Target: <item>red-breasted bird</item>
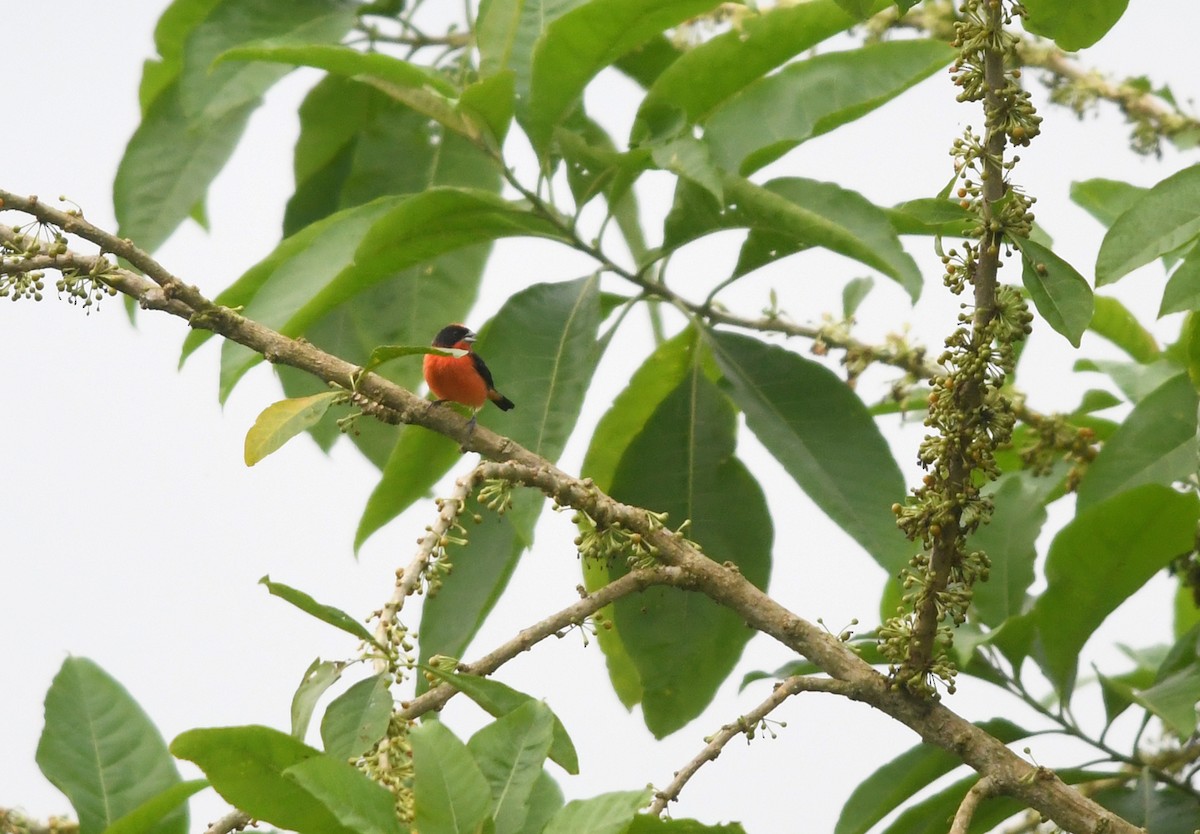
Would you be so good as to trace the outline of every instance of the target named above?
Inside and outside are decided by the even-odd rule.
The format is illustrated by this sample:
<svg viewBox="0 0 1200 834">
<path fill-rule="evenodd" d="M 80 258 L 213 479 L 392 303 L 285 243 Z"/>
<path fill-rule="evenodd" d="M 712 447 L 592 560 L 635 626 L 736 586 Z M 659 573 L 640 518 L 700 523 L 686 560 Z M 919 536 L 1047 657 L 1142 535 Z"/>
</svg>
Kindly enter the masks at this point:
<svg viewBox="0 0 1200 834">
<path fill-rule="evenodd" d="M 443 328 L 433 340 L 432 346 L 445 349 L 457 349 L 467 351 L 465 355 L 457 357 L 425 354 L 423 367 L 425 381 L 439 402 L 451 401 L 466 405 L 476 412 L 489 400 L 502 410 L 514 409 L 515 404 L 496 390 L 492 374 L 482 358 L 472 350 L 472 344 L 477 338 L 475 333 L 462 324 L 452 324 Z"/>
</svg>

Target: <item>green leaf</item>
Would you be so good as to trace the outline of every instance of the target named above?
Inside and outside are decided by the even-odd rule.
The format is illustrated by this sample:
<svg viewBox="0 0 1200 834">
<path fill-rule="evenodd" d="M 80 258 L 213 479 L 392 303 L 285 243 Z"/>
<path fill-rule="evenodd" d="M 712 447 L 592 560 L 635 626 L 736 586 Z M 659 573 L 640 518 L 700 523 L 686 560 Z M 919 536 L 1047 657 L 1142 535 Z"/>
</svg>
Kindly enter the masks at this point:
<svg viewBox="0 0 1200 834">
<path fill-rule="evenodd" d="M 45 777 L 67 796 L 79 819 L 80 834 L 96 834 L 180 782 L 179 774 L 162 738 L 144 711 L 123 687 L 95 663 L 85 658 L 67 657 L 54 678 L 45 698 L 45 724 L 38 742 L 35 760 Z M 181 808 L 144 830 L 159 834 L 184 834 L 188 827 L 186 808 Z"/>
<path fill-rule="evenodd" d="M 198 765 L 223 799 L 257 819 L 304 834 L 348 834 L 353 830 L 342 825 L 320 800 L 284 774 L 291 767 L 321 754 L 285 733 L 263 726 L 193 729 L 180 734 L 171 744 L 171 753 Z"/>
<path fill-rule="evenodd" d="M 375 746 L 386 732 L 395 705 L 390 692 L 390 676 L 377 674 L 355 683 L 344 693 L 330 703 L 323 717 L 320 728 L 323 745 L 326 754 L 340 761 L 356 758 Z"/>
<path fill-rule="evenodd" d="M 648 4 L 642 0 L 591 0 L 549 23 L 534 49 L 527 121 L 529 138 L 535 149 L 545 156 L 555 126 L 560 123 L 580 99 L 587 84 L 600 70 L 612 64 L 623 55 L 670 28 L 711 8 L 713 0 L 662 0 Z"/>
<path fill-rule="evenodd" d="M 510 69 L 484 78 L 466 87 L 461 94 L 458 109 L 470 118 L 476 119 L 487 128 L 491 146 L 498 149 L 502 146 L 513 118 L 515 105 L 514 74 Z"/>
<path fill-rule="evenodd" d="M 1131 786 L 1107 787 L 1097 791 L 1092 795 L 1096 801 L 1132 824 L 1155 834 L 1194 834 L 1197 820 L 1200 816 L 1200 803 L 1194 795 L 1169 787 L 1160 787 L 1149 768 L 1143 770 L 1137 782 Z"/>
<path fill-rule="evenodd" d="M 902 203 L 885 211 L 894 229 L 900 235 L 939 235 L 951 237 L 964 237 L 977 222 L 976 218 L 956 200 L 937 198 L 921 198 Z"/>
<path fill-rule="evenodd" d="M 1163 384 L 1139 402 L 1089 466 L 1078 490 L 1078 505 L 1080 509 L 1090 508 L 1118 494 L 1143 484 L 1154 483 L 1168 485 L 1197 471 L 1197 410 L 1200 400 L 1186 374 L 1181 373 Z"/>
<path fill-rule="evenodd" d="M 1133 270 L 1182 247 L 1200 235 L 1200 165 L 1193 165 L 1159 182 L 1116 219 L 1103 240 L 1096 262 L 1096 286 L 1113 283 Z"/>
<path fill-rule="evenodd" d="M 582 800 L 574 800 L 566 805 L 553 816 L 545 828 L 542 834 L 622 834 L 640 809 L 649 802 L 652 792 L 650 788 L 637 791 L 613 792 Z"/>
<path fill-rule="evenodd" d="M 586 0 L 481 0 L 475 30 L 475 42 L 480 54 L 480 76 L 486 77 L 505 70 L 513 70 L 517 103 L 527 110 L 528 106 L 519 104 L 528 101 L 535 45 L 547 27 L 564 14 L 582 4 Z"/>
<path fill-rule="evenodd" d="M 458 444 L 445 436 L 416 425 L 401 428 L 400 436 L 383 468 L 380 480 L 369 497 L 356 531 L 354 545 L 356 553 L 370 536 L 414 503 L 428 496 L 433 486 L 462 456 Z"/>
<path fill-rule="evenodd" d="M 430 671 L 439 678 L 459 690 L 496 719 L 504 716 L 527 703 L 535 700 L 531 696 L 513 689 L 500 681 L 468 674 L 443 671 L 431 666 Z M 548 756 L 570 774 L 578 774 L 579 770 L 577 752 L 564 726 L 556 715 L 552 714 L 552 739 Z"/>
<path fill-rule="evenodd" d="M 564 799 L 561 789 L 553 778 L 544 769 L 538 776 L 535 782 L 529 798 L 525 825 L 521 834 L 541 834 L 550 818 L 563 807 Z"/>
<path fill-rule="evenodd" d="M 312 616 L 324 622 L 350 634 L 367 643 L 383 649 L 362 623 L 342 610 L 335 607 L 319 603 L 308 594 L 281 583 L 271 581 L 268 576 L 263 576 L 258 583 L 266 586 L 270 594 L 279 597 Z"/>
<path fill-rule="evenodd" d="M 1114 26 L 1124 13 L 1129 0 L 1095 0 L 1085 5 L 1057 0 L 1030 0 L 1023 3 L 1028 13 L 1022 23 L 1029 32 L 1054 40 L 1064 51 L 1072 52 L 1091 46 L 1097 42 Z"/>
<path fill-rule="evenodd" d="M 779 158 L 797 145 L 869 113 L 948 64 L 956 53 L 943 42 L 928 40 L 905 40 L 878 43 L 847 51 L 820 55 L 788 65 L 778 72 L 758 78 L 717 108 L 705 122 L 704 141 L 712 147 L 713 160 L 719 167 L 746 175 Z"/>
<path fill-rule="evenodd" d="M 319 422 L 333 402 L 344 395 L 333 390 L 298 399 L 289 399 L 274 403 L 261 412 L 246 436 L 244 446 L 244 458 L 247 466 L 252 466 L 283 446 L 287 441 Z"/>
<path fill-rule="evenodd" d="M 733 407 L 697 366 L 659 405 L 624 454 L 614 476 L 611 493 L 617 500 L 669 514 L 669 524 L 675 528 L 687 521 L 686 536 L 700 543 L 709 557 L 720 563 L 733 562 L 745 579 L 763 588 L 770 573 L 772 524 L 761 489 L 742 462 L 734 456 L 736 417 Z M 615 602 L 613 620 L 641 681 L 643 715 L 647 728 L 658 738 L 678 729 L 702 712 L 733 668 L 750 634 L 741 618 L 703 596 L 673 588 L 657 587 Z M 624 564 L 609 567 L 614 576 L 625 570 Z"/>
<path fill-rule="evenodd" d="M 497 387 L 516 403 L 516 409 L 498 416 L 504 433 L 536 454 L 556 461 L 573 429 L 598 359 L 599 298 L 597 278 L 590 277 L 552 284 L 537 284 L 512 296 L 479 335 L 475 350 L 489 362 Z M 545 502 L 542 494 L 525 489 L 514 494 L 514 506 L 499 520 L 472 502 L 466 514 L 481 513 L 485 522 L 469 530 L 467 549 L 454 559 L 455 569 L 437 595 L 425 601 L 420 629 L 422 663 L 435 653 L 459 657 L 502 592 L 521 552 L 532 542 L 534 524 Z"/>
<path fill-rule="evenodd" d="M 474 834 L 489 815 L 492 798 L 489 784 L 465 745 L 439 721 L 426 721 L 411 731 L 409 737 L 413 752 L 415 812 L 414 828 L 424 834 Z"/>
<path fill-rule="evenodd" d="M 723 201 L 723 189 L 720 173 L 713 164 L 708 146 L 694 137 L 683 135 L 662 143 L 656 142 L 650 145 L 652 162 L 660 169 L 670 171 L 704 189 L 718 202 Z"/>
<path fill-rule="evenodd" d="M 160 60 L 148 60 L 144 63 L 143 76 L 139 90 L 139 102 L 143 116 L 158 95 L 182 72 L 184 64 L 184 47 L 191 32 L 206 20 L 221 0 L 173 0 L 160 16 L 154 31 L 154 41 Z"/>
<path fill-rule="evenodd" d="M 1093 316 L 1093 293 L 1087 282 L 1072 266 L 1048 249 L 1028 239 L 1020 239 L 1017 244 L 1021 251 L 1023 264 L 1022 281 L 1038 311 L 1051 327 L 1066 338 L 1075 347 L 1079 347 L 1081 337 Z"/>
<path fill-rule="evenodd" d="M 1120 215 L 1126 211 L 1144 195 L 1149 189 L 1121 181 L 1099 178 L 1073 182 L 1070 188 L 1071 199 L 1105 226 L 1110 227 Z"/>
<path fill-rule="evenodd" d="M 1081 511 L 1051 542 L 1045 569 L 1048 587 L 1038 598 L 1029 616 L 1036 626 L 1043 654 L 1042 667 L 1064 700 L 1073 688 L 1079 653 L 1095 629 L 1120 604 L 1181 553 L 1187 552 L 1194 544 L 1196 523 L 1200 516 L 1200 502 L 1195 495 L 1178 493 L 1167 487 L 1149 484 L 1124 492 Z"/>
<path fill-rule="evenodd" d="M 1146 689 L 1135 690 L 1134 697 L 1137 702 L 1157 716 L 1181 739 L 1189 738 L 1197 727 L 1196 705 L 1200 700 L 1200 668 L 1194 665 L 1174 673 Z"/>
<path fill-rule="evenodd" d="M 682 54 L 664 69 L 651 86 L 639 109 L 631 135 L 631 144 L 636 144 L 662 132 L 664 124 L 674 122 L 680 112 L 689 124 L 701 123 L 719 106 L 744 88 L 795 56 L 851 26 L 855 21 L 831 0 L 816 0 L 808 3 L 776 7 L 746 16 L 739 25 Z M 888 4 L 879 0 L 872 6 L 877 11 Z"/>
<path fill-rule="evenodd" d="M 113 185 L 113 199 L 119 237 L 132 239 L 139 247 L 149 251 L 157 249 L 205 197 L 209 185 L 231 156 L 257 102 L 231 110 L 219 118 L 195 124 L 190 122 L 181 107 L 179 85 L 176 81 L 156 96 L 128 143 L 116 173 Z"/>
<path fill-rule="evenodd" d="M 317 702 L 327 689 L 339 680 L 345 664 L 341 662 L 322 661 L 318 657 L 309 666 L 293 697 L 291 708 L 291 734 L 299 740 L 304 741 Z"/>
<path fill-rule="evenodd" d="M 1182 312 L 1200 309 L 1200 247 L 1193 247 L 1184 257 L 1181 264 L 1170 276 L 1166 284 L 1158 313 L 1159 317 L 1175 312 Z"/>
<path fill-rule="evenodd" d="M 344 828 L 357 834 L 406 834 L 408 828 L 401 826 L 397 816 L 394 796 L 384 787 L 372 781 L 366 774 L 345 762 L 326 756 L 313 756 L 288 767 L 281 772 L 284 778 L 293 781 L 324 806 Z"/>
<path fill-rule="evenodd" d="M 209 786 L 208 779 L 197 779 L 178 783 L 151 797 L 104 829 L 104 834 L 145 834 L 166 829 L 158 825 L 164 818 L 181 807 L 192 795 Z M 187 826 L 174 826 L 183 832 Z"/>
<path fill-rule="evenodd" d="M 1146 364 L 1108 360 L 1078 360 L 1073 368 L 1077 371 L 1094 371 L 1106 374 L 1126 398 L 1133 402 L 1138 402 L 1157 389 L 1168 380 L 1180 373 L 1180 366 L 1170 359 L 1162 358 Z"/>
<path fill-rule="evenodd" d="M 1161 350 L 1152 334 L 1142 326 L 1135 315 L 1116 299 L 1105 296 L 1095 296 L 1095 310 L 1088 329 L 1111 342 L 1137 361 L 1143 363 L 1152 362 L 1160 356 Z"/>
<path fill-rule="evenodd" d="M 853 17 L 861 21 L 866 19 L 871 13 L 873 6 L 872 0 L 835 0 L 836 4 Z"/>
<path fill-rule="evenodd" d="M 723 180 L 725 204 L 718 203 L 709 194 L 681 180 L 677 187 L 675 201 L 664 227 L 664 248 L 670 250 L 701 236 L 722 229 L 749 227 L 751 231 L 739 257 L 736 274 L 743 274 L 773 260 L 816 245 L 861 262 L 896 280 L 914 300 L 921 294 L 922 278 L 914 260 L 905 252 L 884 211 L 870 203 L 862 195 L 833 184 L 798 178 L 780 178 L 762 186 L 729 174 Z"/>
<path fill-rule="evenodd" d="M 791 351 L 739 334 L 715 332 L 710 342 L 715 358 L 730 385 L 733 398 L 745 414 L 748 426 L 806 493 L 833 520 L 851 536 L 892 575 L 912 556 L 912 546 L 897 528 L 891 506 L 906 494 L 904 479 L 880 431 L 861 400 L 832 371 Z"/>
<path fill-rule="evenodd" d="M 855 788 L 845 804 L 834 829 L 834 834 L 864 834 L 886 816 L 938 779 L 961 765 L 961 761 L 950 753 L 927 744 L 919 744 L 876 770 Z M 999 718 L 982 722 L 976 725 L 1006 744 L 1030 736 L 1028 731 L 1004 719 Z"/>
<path fill-rule="evenodd" d="M 528 800 L 542 769 L 551 743 L 554 718 L 548 707 L 532 699 L 474 733 L 467 746 L 491 788 L 493 804 L 492 816 L 496 834 L 516 834 L 522 830 L 526 821 Z"/>
<path fill-rule="evenodd" d="M 979 584 L 974 590 L 972 603 L 980 621 L 994 629 L 1009 617 L 1021 614 L 1025 605 L 1026 593 L 1034 580 L 1035 544 L 1047 517 L 1045 503 L 1059 479 L 1034 476 L 1025 471 L 1004 476 L 996 488 L 988 492 L 994 507 L 993 520 L 976 531 L 971 538 L 970 548 L 986 552 L 991 564 L 988 582 Z"/>
<path fill-rule="evenodd" d="M 411 63 L 380 52 L 365 52 L 337 44 L 281 44 L 269 43 L 250 43 L 226 50 L 218 58 L 218 64 L 229 62 L 269 62 L 318 68 L 330 73 L 349 78 L 372 78 L 399 86 L 423 89 L 448 97 L 455 95 L 456 89 L 444 76 L 423 66 Z"/>
</svg>

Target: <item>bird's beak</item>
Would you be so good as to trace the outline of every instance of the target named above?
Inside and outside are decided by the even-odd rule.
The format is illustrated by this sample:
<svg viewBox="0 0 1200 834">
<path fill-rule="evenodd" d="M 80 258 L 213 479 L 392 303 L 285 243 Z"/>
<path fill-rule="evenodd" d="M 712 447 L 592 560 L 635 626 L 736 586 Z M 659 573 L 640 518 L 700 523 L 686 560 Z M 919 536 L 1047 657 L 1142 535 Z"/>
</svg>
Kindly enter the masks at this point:
<svg viewBox="0 0 1200 834">
<path fill-rule="evenodd" d="M 461 341 L 471 344 L 477 340 L 477 336 L 473 331 L 468 331 L 462 339 Z"/>
</svg>

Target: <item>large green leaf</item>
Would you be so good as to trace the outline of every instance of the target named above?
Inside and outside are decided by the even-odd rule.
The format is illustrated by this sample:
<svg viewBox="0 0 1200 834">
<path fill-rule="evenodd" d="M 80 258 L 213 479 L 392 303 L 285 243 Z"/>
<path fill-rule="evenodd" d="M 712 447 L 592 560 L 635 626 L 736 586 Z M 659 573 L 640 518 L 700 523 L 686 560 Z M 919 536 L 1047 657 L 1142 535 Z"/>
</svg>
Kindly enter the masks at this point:
<svg viewBox="0 0 1200 834">
<path fill-rule="evenodd" d="M 872 557 L 892 575 L 909 561 L 913 548 L 896 526 L 892 505 L 903 500 L 906 491 L 903 478 L 887 444 L 863 402 L 832 371 L 793 352 L 741 334 L 715 332 L 710 342 L 714 356 L 731 387 L 732 395 L 745 414 L 748 426 L 810 497 L 832 519 L 865 548 Z"/>
<path fill-rule="evenodd" d="M 1051 327 L 1066 338 L 1074 347 L 1078 347 L 1082 335 L 1093 316 L 1093 294 L 1086 280 L 1068 263 L 1046 248 L 1029 239 L 1020 239 L 1018 243 L 1023 261 L 1022 280 L 1038 311 Z"/>
<path fill-rule="evenodd" d="M 495 428 L 544 458 L 557 459 L 573 429 L 598 359 L 597 336 L 600 318 L 598 283 L 594 277 L 552 284 L 538 284 L 512 296 L 480 334 L 476 349 L 492 370 L 497 387 L 516 403 L 516 409 L 497 416 Z M 506 585 L 519 555 L 532 541 L 534 524 L 545 501 L 540 493 L 523 489 L 515 495 L 514 506 L 498 521 L 490 511 L 472 507 L 467 512 L 484 514 L 484 524 L 469 529 L 469 545 L 455 557 L 455 569 L 438 594 L 426 601 L 422 615 L 422 661 L 437 653 L 459 657 Z"/>
<path fill-rule="evenodd" d="M 287 734 L 261 725 L 188 730 L 171 743 L 171 752 L 198 765 L 218 792 L 226 801 L 257 819 L 304 834 L 348 834 L 353 830 L 342 825 L 324 803 L 284 773 L 288 769 L 321 754 Z"/>
<path fill-rule="evenodd" d="M 145 801 L 133 810 L 125 814 L 104 829 L 104 834 L 144 834 L 162 830 L 161 821 L 178 810 L 191 796 L 208 787 L 210 783 L 205 779 L 197 779 L 178 783 Z"/>
<path fill-rule="evenodd" d="M 481 0 L 475 30 L 475 41 L 480 54 L 480 75 L 486 77 L 510 69 L 514 75 L 514 85 L 519 107 L 526 112 L 536 43 L 547 27 L 564 14 L 581 5 L 585 0 Z"/>
<path fill-rule="evenodd" d="M 355 683 L 344 693 L 330 703 L 323 717 L 320 728 L 324 750 L 330 756 L 340 761 L 356 758 L 377 744 L 386 732 L 395 706 L 390 691 L 390 676 L 377 674 Z"/>
<path fill-rule="evenodd" d="M 531 699 L 475 733 L 466 744 L 491 788 L 494 827 L 496 834 L 516 834 L 523 830 L 528 811 L 528 802 L 551 746 L 554 718 L 549 708 L 539 701 Z"/>
<path fill-rule="evenodd" d="M 453 686 L 470 698 L 493 717 L 499 718 L 534 700 L 532 696 L 518 691 L 495 679 L 460 673 L 445 672 L 431 666 L 434 675 Z M 579 768 L 577 753 L 571 740 L 559 718 L 551 712 L 552 724 L 552 739 L 548 753 L 549 757 L 570 774 L 578 774 Z"/>
<path fill-rule="evenodd" d="M 969 547 L 986 553 L 990 561 L 988 582 L 979 584 L 973 589 L 972 604 L 980 621 L 994 629 L 1009 617 L 1021 614 L 1025 606 L 1026 592 L 1034 580 L 1035 544 L 1047 517 L 1045 503 L 1059 479 L 1033 475 L 1027 470 L 1004 476 L 996 488 L 988 492 L 994 507 L 994 514 L 991 522 L 979 528 L 971 537 Z"/>
<path fill-rule="evenodd" d="M 1193 165 L 1166 178 L 1154 186 L 1114 221 L 1102 243 L 1095 266 L 1097 286 L 1113 283 L 1133 270 L 1183 246 L 1200 235 L 1200 165 Z"/>
<path fill-rule="evenodd" d="M 1154 336 L 1146 329 L 1132 312 L 1117 300 L 1110 297 L 1097 295 L 1093 298 L 1095 307 L 1088 329 L 1111 342 L 1137 361 L 1143 363 L 1152 362 L 1160 356 L 1161 350 Z"/>
<path fill-rule="evenodd" d="M 345 662 L 325 661 L 317 658 L 310 664 L 294 694 L 291 706 L 291 734 L 299 740 L 303 741 L 307 734 L 309 725 L 317 703 L 323 694 L 335 683 L 339 680 L 345 667 Z"/>
<path fill-rule="evenodd" d="M 890 100 L 948 64 L 956 52 L 943 42 L 928 40 L 905 40 L 877 43 L 862 48 L 821 55 L 785 66 L 780 72 L 757 79 L 716 109 L 705 123 L 704 141 L 712 148 L 713 160 L 720 168 L 745 174 L 763 167 L 797 145 L 862 116 Z"/>
<path fill-rule="evenodd" d="M 360 834 L 407 834 L 408 829 L 401 825 L 397 817 L 394 797 L 385 787 L 373 781 L 363 772 L 341 760 L 326 756 L 315 756 L 303 760 L 285 769 L 282 776 L 294 782 L 320 802 L 345 829 Z"/>
<path fill-rule="evenodd" d="M 160 16 L 155 26 L 154 41 L 159 58 L 145 60 L 143 67 L 143 75 L 139 89 L 139 103 L 143 116 L 150 105 L 182 72 L 184 63 L 184 50 L 187 39 L 191 32 L 205 20 L 222 0 L 173 0 Z"/>
<path fill-rule="evenodd" d="M 220 64 L 240 62 L 263 62 L 315 67 L 348 78 L 371 77 L 399 86 L 425 88 L 445 96 L 452 96 L 457 90 L 445 77 L 425 67 L 378 52 L 364 52 L 336 44 L 245 43 L 248 39 L 243 39 L 244 45 L 229 49 L 220 55 Z"/>
<path fill-rule="evenodd" d="M 527 128 L 531 142 L 542 154 L 546 153 L 553 130 L 579 100 L 587 83 L 602 69 L 614 63 L 618 58 L 664 31 L 712 7 L 714 0 L 660 0 L 651 4 L 641 0 L 590 0 L 549 23 L 534 49 Z"/>
<path fill-rule="evenodd" d="M 1103 788 L 1092 795 L 1095 801 L 1135 825 L 1155 834 L 1194 834 L 1197 819 L 1200 819 L 1200 802 L 1194 794 L 1182 791 L 1170 786 L 1162 786 L 1148 768 L 1143 770 L 1136 783 L 1128 786 L 1112 786 Z"/>
<path fill-rule="evenodd" d="M 680 111 L 688 123 L 702 122 L 720 105 L 742 89 L 793 57 L 811 48 L 825 39 L 850 27 L 855 21 L 831 0 L 817 0 L 794 5 L 781 5 L 746 16 L 739 25 L 686 52 L 666 67 L 653 83 L 641 105 L 632 131 L 631 144 L 661 134 L 665 126 L 674 124 Z M 888 5 L 884 0 L 877 0 L 875 9 Z"/>
<path fill-rule="evenodd" d="M 761 186 L 731 174 L 722 179 L 725 198 L 724 205 L 700 187 L 681 180 L 677 187 L 674 204 L 664 226 L 664 248 L 669 250 L 711 232 L 732 228 L 751 228 L 751 233 L 740 255 L 736 272 L 740 275 L 773 260 L 816 245 L 861 262 L 896 280 L 914 300 L 921 294 L 922 278 L 916 263 L 903 249 L 885 211 L 873 205 L 861 195 L 834 184 L 798 178 L 781 178 Z"/>
<path fill-rule="evenodd" d="M 52 682 L 45 699 L 45 724 L 37 747 L 36 762 L 46 778 L 67 796 L 78 817 L 80 834 L 97 834 L 157 795 L 180 784 L 179 774 L 162 738 L 144 711 L 123 687 L 95 663 L 85 658 L 74 657 L 66 659 Z M 155 834 L 184 834 L 188 828 L 187 807 L 181 807 L 143 830 Z"/>
<path fill-rule="evenodd" d="M 411 731 L 409 737 L 413 753 L 415 812 L 414 827 L 423 834 L 475 834 L 488 816 L 492 802 L 491 787 L 464 743 L 439 721 L 426 721 Z"/>
<path fill-rule="evenodd" d="M 1134 692 L 1135 700 L 1158 717 L 1181 739 L 1186 739 L 1193 734 L 1197 726 L 1196 704 L 1200 702 L 1200 667 L 1195 665 L 1180 670 L 1149 687 Z"/>
<path fill-rule="evenodd" d="M 1197 472 L 1197 410 L 1200 400 L 1186 373 L 1180 373 L 1159 387 L 1138 403 L 1088 468 L 1078 490 L 1078 505 L 1080 509 L 1090 508 L 1126 490 L 1147 483 L 1170 484 Z"/>
<path fill-rule="evenodd" d="M 1113 610 L 1180 554 L 1194 547 L 1195 527 L 1200 515 L 1200 502 L 1194 494 L 1182 494 L 1162 485 L 1148 484 L 1124 492 L 1079 512 L 1051 543 L 1045 569 L 1048 587 L 1038 598 L 1029 616 L 1037 628 L 1044 671 L 1064 699 L 1073 688 L 1079 654 L 1090 635 Z"/>
<path fill-rule="evenodd" d="M 746 834 L 744 827 L 738 822 L 722 824 L 707 824 L 691 819 L 665 818 L 647 814 L 640 814 L 633 819 L 631 824 L 623 834 Z"/>
<path fill-rule="evenodd" d="M 551 818 L 542 834 L 622 834 L 630 824 L 640 808 L 648 803 L 652 792 L 650 788 L 637 791 L 612 792 L 589 798 L 570 802 Z"/>
<path fill-rule="evenodd" d="M 1028 13 L 1022 21 L 1028 31 L 1054 40 L 1062 49 L 1071 52 L 1091 46 L 1100 40 L 1117 22 L 1125 12 L 1129 0 L 1094 0 L 1085 4 L 1059 0 L 1028 0 L 1023 4 Z"/>
<path fill-rule="evenodd" d="M 1121 181 L 1099 178 L 1073 182 L 1070 188 L 1070 198 L 1105 226 L 1110 227 L 1116 219 L 1133 205 L 1149 189 Z"/>
<path fill-rule="evenodd" d="M 696 364 L 689 375 L 661 402 L 623 456 L 612 481 L 611 495 L 621 501 L 668 514 L 668 523 L 675 527 L 687 521 L 686 536 L 699 542 L 712 560 L 735 563 L 745 579 L 763 588 L 770 573 L 772 526 L 764 495 L 744 464 L 734 456 L 736 417 L 733 407 Z M 658 738 L 679 729 L 706 708 L 717 688 L 731 671 L 751 633 L 738 616 L 701 595 L 658 586 L 614 604 L 614 622 L 640 678 L 644 721 Z M 625 571 L 625 565 L 613 563 L 609 568 L 615 576 Z"/>
<path fill-rule="evenodd" d="M 834 830 L 834 834 L 864 834 L 886 816 L 933 782 L 961 765 L 961 760 L 947 751 L 925 744 L 920 744 L 908 750 L 875 771 L 856 787 L 844 805 Z M 992 719 L 981 723 L 979 727 L 1004 743 L 1010 743 L 1029 736 L 1028 731 L 1004 719 Z"/>
<path fill-rule="evenodd" d="M 260 38 L 298 39 L 306 41 L 338 41 L 353 23 L 353 10 L 334 0 L 301 0 L 295 3 L 279 3 L 272 0 L 224 0 L 218 3 L 190 3 L 165 18 L 155 39 L 164 52 L 163 61 L 146 65 L 153 79 L 143 83 L 143 119 L 127 147 L 114 181 L 114 204 L 121 236 L 130 238 L 146 249 L 156 249 L 204 198 L 208 185 L 228 160 L 261 96 L 288 70 L 274 67 L 223 66 L 212 69 L 213 59 L 237 43 Z"/>
<path fill-rule="evenodd" d="M 320 603 L 307 593 L 278 582 L 271 581 L 268 576 L 264 576 L 258 582 L 266 587 L 269 593 L 282 599 L 317 619 L 354 636 L 363 642 L 373 644 L 382 649 L 373 636 L 359 620 L 337 607 Z"/>
<path fill-rule="evenodd" d="M 1175 312 L 1182 312 L 1200 309 L 1200 247 L 1193 247 L 1184 257 L 1178 268 L 1171 274 L 1165 287 L 1158 313 L 1159 317 Z"/>
</svg>

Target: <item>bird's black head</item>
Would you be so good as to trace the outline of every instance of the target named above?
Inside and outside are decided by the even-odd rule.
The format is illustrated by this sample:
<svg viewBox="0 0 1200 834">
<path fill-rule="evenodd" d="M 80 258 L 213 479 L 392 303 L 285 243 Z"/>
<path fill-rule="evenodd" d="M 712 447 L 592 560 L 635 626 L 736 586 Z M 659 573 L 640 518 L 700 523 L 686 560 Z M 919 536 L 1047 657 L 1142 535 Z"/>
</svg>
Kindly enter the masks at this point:
<svg viewBox="0 0 1200 834">
<path fill-rule="evenodd" d="M 443 328 L 433 340 L 432 346 L 442 348 L 452 348 L 460 342 L 470 343 L 475 341 L 477 335 L 467 327 L 461 324 L 452 324 Z"/>
</svg>

